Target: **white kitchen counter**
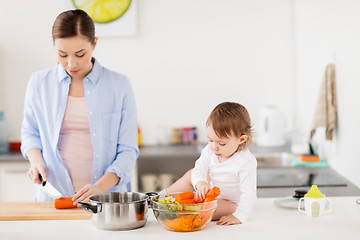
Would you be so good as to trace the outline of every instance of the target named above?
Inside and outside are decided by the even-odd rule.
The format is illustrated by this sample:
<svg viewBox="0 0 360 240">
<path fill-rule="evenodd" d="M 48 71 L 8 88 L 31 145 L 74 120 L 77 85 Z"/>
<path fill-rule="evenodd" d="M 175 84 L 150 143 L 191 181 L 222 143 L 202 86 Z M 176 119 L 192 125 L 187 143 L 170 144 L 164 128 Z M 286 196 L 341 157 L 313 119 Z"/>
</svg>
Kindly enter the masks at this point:
<svg viewBox="0 0 360 240">
<path fill-rule="evenodd" d="M 334 239 L 338 240 L 359 239 L 360 235 L 360 211 L 358 210 L 355 202 L 360 196 L 353 197 L 329 197 L 333 205 L 333 210 L 330 214 L 324 215 L 318 218 L 313 218 L 301 213 L 294 209 L 286 209 L 277 207 L 274 203 L 275 198 L 259 198 L 251 215 L 247 222 L 241 225 L 225 226 L 217 226 L 213 221 L 202 231 L 186 233 L 172 232 L 164 229 L 155 219 L 151 209 L 149 209 L 148 217 L 148 221 L 144 227 L 139 229 L 128 231 L 106 231 L 100 230 L 93 226 L 89 220 L 73 220 L 25 221 L 0 221 L 0 239 L 5 240 L 38 239 L 47 239 L 51 240 L 62 239 L 75 239 L 79 240 L 86 239 L 102 240 L 111 239 L 122 239 L 127 240 L 136 239 L 177 240 L 192 239 L 214 239 L 225 240 L 240 239 L 244 240 L 259 239 L 310 239 L 329 240 Z"/>
</svg>

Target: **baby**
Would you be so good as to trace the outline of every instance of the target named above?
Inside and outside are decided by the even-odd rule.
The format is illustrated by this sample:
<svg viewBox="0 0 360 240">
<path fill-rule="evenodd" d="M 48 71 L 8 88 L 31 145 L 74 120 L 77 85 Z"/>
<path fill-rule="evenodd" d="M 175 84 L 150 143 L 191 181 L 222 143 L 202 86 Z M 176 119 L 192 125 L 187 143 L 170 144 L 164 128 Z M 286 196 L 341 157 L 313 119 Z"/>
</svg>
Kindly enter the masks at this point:
<svg viewBox="0 0 360 240">
<path fill-rule="evenodd" d="M 238 103 L 230 102 L 224 102 L 215 107 L 208 118 L 206 124 L 206 133 L 209 142 L 202 151 L 201 155 L 195 164 L 195 167 L 187 172 L 182 177 L 169 187 L 159 193 L 183 192 L 195 189 L 197 197 L 204 199 L 206 194 L 212 187 L 216 186 L 220 188 L 221 193 L 219 196 L 218 205 L 212 220 L 218 220 L 217 225 L 225 225 L 240 224 L 247 220 L 256 200 L 256 173 L 257 163 L 256 159 L 249 150 L 248 146 L 251 142 L 251 137 L 252 133 L 250 116 L 245 107 Z"/>
</svg>

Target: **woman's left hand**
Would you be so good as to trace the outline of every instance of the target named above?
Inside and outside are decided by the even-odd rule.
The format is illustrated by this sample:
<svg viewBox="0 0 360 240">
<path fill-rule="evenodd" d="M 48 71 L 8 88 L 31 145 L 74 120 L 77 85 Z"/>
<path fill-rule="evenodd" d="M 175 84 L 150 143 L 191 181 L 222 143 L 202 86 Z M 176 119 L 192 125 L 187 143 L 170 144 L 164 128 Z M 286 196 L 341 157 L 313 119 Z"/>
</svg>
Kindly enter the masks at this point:
<svg viewBox="0 0 360 240">
<path fill-rule="evenodd" d="M 89 198 L 94 195 L 104 193 L 106 192 L 116 185 L 120 180 L 120 179 L 116 174 L 111 172 L 107 172 L 104 176 L 99 179 L 99 181 L 94 184 L 88 184 L 86 185 L 82 188 L 74 195 L 72 199 L 75 205 L 79 202 L 89 202 L 90 200 Z"/>
<path fill-rule="evenodd" d="M 222 216 L 216 224 L 219 225 L 228 225 L 241 224 L 241 221 L 236 218 L 236 217 L 232 215 L 228 215 L 226 216 Z"/>
<path fill-rule="evenodd" d="M 82 188 L 74 195 L 72 199 L 75 206 L 78 202 L 89 202 L 90 200 L 89 198 L 94 195 L 106 192 L 95 184 L 87 184 Z"/>
</svg>

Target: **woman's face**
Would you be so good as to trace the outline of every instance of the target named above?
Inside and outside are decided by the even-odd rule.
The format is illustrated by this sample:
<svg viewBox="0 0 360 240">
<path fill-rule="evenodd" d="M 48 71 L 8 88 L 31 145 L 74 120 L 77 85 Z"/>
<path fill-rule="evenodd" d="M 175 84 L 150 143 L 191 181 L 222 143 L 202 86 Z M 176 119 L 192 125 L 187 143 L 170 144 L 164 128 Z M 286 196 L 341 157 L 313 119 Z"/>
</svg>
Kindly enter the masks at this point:
<svg viewBox="0 0 360 240">
<path fill-rule="evenodd" d="M 58 61 L 64 68 L 71 77 L 73 79 L 84 79 L 87 74 L 91 71 L 92 67 L 91 58 L 92 60 L 92 52 L 94 51 L 97 41 L 97 37 L 92 45 L 87 38 L 81 35 L 73 37 L 56 39 L 54 43 L 56 54 Z"/>
</svg>

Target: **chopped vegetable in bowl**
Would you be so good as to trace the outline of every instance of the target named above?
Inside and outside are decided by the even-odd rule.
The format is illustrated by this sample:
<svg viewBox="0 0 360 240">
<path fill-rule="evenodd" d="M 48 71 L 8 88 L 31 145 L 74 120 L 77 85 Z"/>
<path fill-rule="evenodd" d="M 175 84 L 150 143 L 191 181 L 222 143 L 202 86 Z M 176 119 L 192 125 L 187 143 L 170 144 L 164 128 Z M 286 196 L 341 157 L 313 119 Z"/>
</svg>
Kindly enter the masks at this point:
<svg viewBox="0 0 360 240">
<path fill-rule="evenodd" d="M 196 202 L 194 194 L 189 192 L 185 192 L 176 194 L 162 195 L 157 196 L 152 199 L 152 204 L 153 212 L 158 222 L 164 227 L 169 230 L 174 231 L 180 231 L 185 232 L 201 230 L 210 222 L 213 215 L 217 206 L 217 199 L 214 197 L 208 197 L 202 202 Z"/>
</svg>

